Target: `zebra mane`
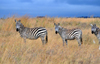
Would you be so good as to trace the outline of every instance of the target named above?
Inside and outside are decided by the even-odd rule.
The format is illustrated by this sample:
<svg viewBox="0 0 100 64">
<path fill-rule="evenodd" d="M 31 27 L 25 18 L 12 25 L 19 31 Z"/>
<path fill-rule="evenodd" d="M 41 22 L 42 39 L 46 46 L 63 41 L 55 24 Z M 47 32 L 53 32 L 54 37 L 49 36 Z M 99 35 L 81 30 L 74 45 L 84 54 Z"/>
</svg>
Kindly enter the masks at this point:
<svg viewBox="0 0 100 64">
<path fill-rule="evenodd" d="M 75 28 L 71 29 L 67 29 L 69 30 L 73 30 L 78 29 L 80 28 Z"/>
<path fill-rule="evenodd" d="M 99 31 L 100 33 L 100 30 L 97 26 L 96 31 L 97 35 Z"/>
<path fill-rule="evenodd" d="M 75 30 L 80 28 L 76 28 L 70 29 L 64 28 L 61 30 L 69 32 Z"/>
<path fill-rule="evenodd" d="M 24 25 L 20 22 L 20 31 L 18 32 L 22 32 L 24 28 L 25 30 L 26 26 L 25 28 Z"/>
<path fill-rule="evenodd" d="M 64 28 L 60 26 L 59 25 L 60 30 L 64 30 L 66 28 Z"/>
<path fill-rule="evenodd" d="M 21 27 L 25 27 L 24 26 L 21 22 L 20 25 Z"/>
</svg>

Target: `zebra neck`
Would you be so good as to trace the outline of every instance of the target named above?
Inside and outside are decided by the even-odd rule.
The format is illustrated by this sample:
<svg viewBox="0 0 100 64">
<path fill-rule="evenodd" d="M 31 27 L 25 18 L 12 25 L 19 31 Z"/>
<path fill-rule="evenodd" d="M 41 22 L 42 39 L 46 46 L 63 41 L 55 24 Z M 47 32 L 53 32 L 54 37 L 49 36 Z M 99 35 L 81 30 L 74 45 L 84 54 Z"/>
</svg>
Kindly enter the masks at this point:
<svg viewBox="0 0 100 64">
<path fill-rule="evenodd" d="M 25 29 L 25 27 L 23 26 L 21 26 L 19 32 L 20 33 L 22 33 Z"/>
<path fill-rule="evenodd" d="M 98 33 L 97 32 L 93 33 L 97 36 Z"/>
<path fill-rule="evenodd" d="M 60 36 L 65 29 L 64 28 L 60 28 L 58 32 L 60 34 Z"/>
</svg>

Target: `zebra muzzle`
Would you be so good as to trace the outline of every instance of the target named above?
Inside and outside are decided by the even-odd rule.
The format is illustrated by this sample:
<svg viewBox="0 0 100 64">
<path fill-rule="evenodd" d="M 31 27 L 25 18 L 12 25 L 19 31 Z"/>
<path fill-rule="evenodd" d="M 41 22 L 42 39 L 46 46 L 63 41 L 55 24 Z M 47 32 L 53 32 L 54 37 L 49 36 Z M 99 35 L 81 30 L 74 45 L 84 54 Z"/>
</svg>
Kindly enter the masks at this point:
<svg viewBox="0 0 100 64">
<path fill-rule="evenodd" d="M 56 34 L 59 32 L 55 31 Z"/>
<path fill-rule="evenodd" d="M 92 35 L 94 33 L 92 30 Z"/>
<path fill-rule="evenodd" d="M 16 31 L 19 31 L 18 27 L 17 29 L 16 27 Z"/>
</svg>

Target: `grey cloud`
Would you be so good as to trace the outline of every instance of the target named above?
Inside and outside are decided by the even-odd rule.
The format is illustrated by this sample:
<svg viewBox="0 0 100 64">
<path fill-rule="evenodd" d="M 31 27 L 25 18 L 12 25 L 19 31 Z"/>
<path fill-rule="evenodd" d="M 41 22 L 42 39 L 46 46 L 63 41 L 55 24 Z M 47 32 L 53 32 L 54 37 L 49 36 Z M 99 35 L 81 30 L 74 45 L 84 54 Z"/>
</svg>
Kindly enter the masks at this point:
<svg viewBox="0 0 100 64">
<path fill-rule="evenodd" d="M 10 1 L 6 0 L 0 0 L 0 14 L 1 14 L 0 16 L 12 14 L 13 16 L 13 14 L 17 14 L 21 15 L 28 14 L 34 16 L 38 16 L 42 15 L 46 16 L 44 15 L 53 16 L 65 17 L 70 16 L 68 17 L 73 16 L 78 16 L 89 15 L 93 15 L 100 16 L 99 10 L 100 12 L 100 6 L 99 8 L 100 4 L 100 1 L 98 0 L 8 0 Z M 87 6 L 90 5 L 92 6 Z"/>
</svg>

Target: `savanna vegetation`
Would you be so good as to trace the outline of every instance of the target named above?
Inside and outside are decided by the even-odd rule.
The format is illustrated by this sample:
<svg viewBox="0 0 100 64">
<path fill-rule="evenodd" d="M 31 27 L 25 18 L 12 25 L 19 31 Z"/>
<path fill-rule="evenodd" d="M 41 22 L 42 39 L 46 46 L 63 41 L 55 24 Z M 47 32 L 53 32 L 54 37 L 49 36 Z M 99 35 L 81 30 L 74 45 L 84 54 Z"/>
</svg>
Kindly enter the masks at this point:
<svg viewBox="0 0 100 64">
<path fill-rule="evenodd" d="M 100 64 L 100 53 L 98 41 L 95 35 L 91 34 L 91 28 L 90 24 L 93 23 L 97 24 L 98 27 L 100 27 L 100 18 L 51 18 L 47 17 L 41 18 L 30 18 L 26 16 L 24 16 L 19 18 L 13 17 L 5 19 L 0 19 L 0 64 Z M 43 46 L 40 38 L 36 40 L 31 40 L 27 39 L 25 44 L 24 42 L 25 41 L 21 38 L 19 33 L 17 32 L 16 31 L 15 23 L 15 19 L 17 20 L 21 20 L 21 22 L 24 26 L 32 28 L 35 27 L 45 27 L 48 31 L 48 42 L 47 44 Z M 79 28 L 81 29 L 83 33 L 82 38 L 83 36 L 83 43 L 80 48 L 76 40 L 70 40 L 68 41 L 68 45 L 63 46 L 63 43 L 61 38 L 58 34 L 56 35 L 55 33 L 54 22 L 56 23 L 60 23 L 61 26 L 69 29 L 74 28 Z"/>
</svg>

